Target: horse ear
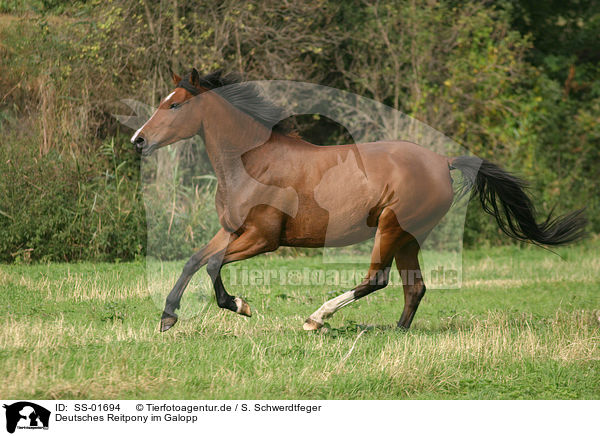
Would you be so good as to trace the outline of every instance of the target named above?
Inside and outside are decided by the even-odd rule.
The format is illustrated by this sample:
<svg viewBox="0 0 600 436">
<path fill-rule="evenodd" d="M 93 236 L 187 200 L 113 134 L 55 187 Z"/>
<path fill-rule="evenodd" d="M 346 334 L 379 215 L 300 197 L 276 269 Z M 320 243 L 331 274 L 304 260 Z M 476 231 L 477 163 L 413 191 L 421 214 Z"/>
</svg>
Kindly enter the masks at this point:
<svg viewBox="0 0 600 436">
<path fill-rule="evenodd" d="M 198 72 L 194 67 L 190 75 L 190 79 L 189 80 L 192 85 L 198 88 L 200 85 L 200 77 Z"/>
<path fill-rule="evenodd" d="M 169 70 L 172 80 L 175 86 L 176 85 L 183 79 L 180 76 L 173 72 L 171 68 L 169 68 Z"/>
</svg>

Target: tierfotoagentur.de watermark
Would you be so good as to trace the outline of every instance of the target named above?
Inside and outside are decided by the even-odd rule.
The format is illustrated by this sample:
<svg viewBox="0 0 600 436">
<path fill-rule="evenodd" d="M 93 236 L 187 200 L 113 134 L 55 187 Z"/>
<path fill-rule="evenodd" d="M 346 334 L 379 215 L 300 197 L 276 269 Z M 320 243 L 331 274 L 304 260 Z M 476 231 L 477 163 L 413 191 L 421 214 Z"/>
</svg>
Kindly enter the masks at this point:
<svg viewBox="0 0 600 436">
<path fill-rule="evenodd" d="M 341 269 L 308 267 L 298 268 L 283 267 L 279 268 L 253 268 L 238 264 L 231 264 L 225 271 L 224 276 L 230 285 L 259 286 L 316 286 L 323 285 L 341 288 L 346 288 L 354 286 L 365 278 L 364 267 L 342 268 Z M 430 283 L 439 287 L 455 287 L 458 280 L 458 271 L 453 269 L 445 269 L 442 264 L 435 269 L 431 270 L 402 270 L 398 271 L 388 268 L 389 277 L 388 284 L 392 286 L 413 285 L 419 279 L 423 279 Z"/>
</svg>

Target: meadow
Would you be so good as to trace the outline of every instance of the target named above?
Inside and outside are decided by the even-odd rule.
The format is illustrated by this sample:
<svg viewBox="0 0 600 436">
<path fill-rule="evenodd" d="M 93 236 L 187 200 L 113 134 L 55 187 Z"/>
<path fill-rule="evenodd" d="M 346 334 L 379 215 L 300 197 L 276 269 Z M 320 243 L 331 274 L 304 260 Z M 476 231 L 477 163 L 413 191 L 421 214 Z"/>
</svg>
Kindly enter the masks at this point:
<svg viewBox="0 0 600 436">
<path fill-rule="evenodd" d="M 0 275 L 4 311 L 0 315 L 0 397 L 6 398 L 51 399 L 247 399 L 600 399 L 600 198 L 598 194 L 600 135 L 600 13 L 593 0 L 550 2 L 547 8 L 526 0 L 506 2 L 398 2 L 282 1 L 268 0 L 245 2 L 171 1 L 0 0 Z M 349 286 L 233 283 L 227 266 L 223 275 L 230 294 L 244 297 L 254 309 L 250 319 L 217 308 L 201 270 L 183 299 L 180 322 L 164 335 L 157 331 L 164 298 L 185 261 L 163 263 L 149 275 L 144 257 L 153 253 L 167 259 L 181 258 L 205 243 L 218 227 L 211 165 L 180 147 L 170 151 L 178 164 L 145 173 L 129 140 L 134 131 L 119 124 L 113 114 L 132 114 L 121 98 L 153 107 L 172 90 L 169 67 L 183 74 L 195 67 L 205 75 L 216 70 L 239 73 L 251 80 L 291 80 L 330 86 L 385 104 L 436 129 L 477 155 L 497 163 L 531 181 L 531 193 L 542 217 L 555 207 L 560 214 L 586 206 L 593 240 L 552 253 L 538 247 L 507 244 L 495 221 L 478 208 L 470 208 L 465 221 L 462 289 L 428 290 L 409 332 L 395 328 L 404 304 L 401 285 L 389 286 L 343 309 L 319 332 L 303 332 L 302 322 L 324 302 Z M 324 145 L 353 141 L 345 127 L 317 113 L 289 118 L 305 139 Z M 249 271 L 322 269 L 321 258 L 299 250 L 274 253 L 236 264 Z M 145 205 L 142 187 L 149 183 L 168 188 Z M 166 238 L 153 245 L 149 229 Z M 193 144 L 201 154 L 206 151 L 201 140 Z"/>
<path fill-rule="evenodd" d="M 133 399 L 137 398 L 184 399 L 600 399 L 600 253 L 598 240 L 558 250 L 559 256 L 537 247 L 496 247 L 465 251 L 463 260 L 464 276 L 461 290 L 428 290 L 409 332 L 396 329 L 403 302 L 401 286 L 390 286 L 339 311 L 320 333 L 302 331 L 303 320 L 337 291 L 328 286 L 229 285 L 230 294 L 244 296 L 254 309 L 250 319 L 219 309 L 212 300 L 199 315 L 183 319 L 167 333 L 157 331 L 161 310 L 148 291 L 158 286 L 169 292 L 171 280 L 149 284 L 144 263 L 101 263 L 0 265 L 0 281 L 5 309 L 0 317 L 0 397 L 40 399 Z M 318 267 L 319 258 L 272 254 L 237 264 L 251 269 Z M 198 298 L 193 286 L 182 302 L 182 313 Z M 180 268 L 183 262 L 172 262 L 173 271 Z"/>
</svg>

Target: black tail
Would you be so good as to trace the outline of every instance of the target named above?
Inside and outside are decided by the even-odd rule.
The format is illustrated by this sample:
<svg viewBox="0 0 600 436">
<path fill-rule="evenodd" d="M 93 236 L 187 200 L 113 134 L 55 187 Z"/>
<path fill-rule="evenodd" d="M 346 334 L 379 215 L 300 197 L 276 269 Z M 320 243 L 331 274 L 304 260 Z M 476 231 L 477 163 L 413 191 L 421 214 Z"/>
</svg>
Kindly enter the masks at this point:
<svg viewBox="0 0 600 436">
<path fill-rule="evenodd" d="M 535 220 L 535 208 L 530 198 L 525 191 L 527 183 L 488 161 L 472 156 L 461 156 L 450 160 L 451 168 L 459 169 L 463 174 L 463 185 L 461 189 L 463 193 L 473 188 L 472 197 L 478 195 L 484 211 L 494 216 L 501 230 L 510 237 L 520 240 L 545 245 L 561 245 L 571 243 L 585 236 L 584 229 L 587 223 L 583 209 L 558 217 L 553 217 L 551 212 L 544 222 L 538 224 Z"/>
</svg>

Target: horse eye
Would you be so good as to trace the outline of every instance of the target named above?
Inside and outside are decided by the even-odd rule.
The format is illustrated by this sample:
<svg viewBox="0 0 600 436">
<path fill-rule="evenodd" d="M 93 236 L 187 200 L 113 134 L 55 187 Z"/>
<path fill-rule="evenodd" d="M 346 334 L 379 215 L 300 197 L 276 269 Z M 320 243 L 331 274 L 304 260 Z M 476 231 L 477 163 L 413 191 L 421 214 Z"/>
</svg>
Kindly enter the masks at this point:
<svg viewBox="0 0 600 436">
<path fill-rule="evenodd" d="M 179 107 L 180 105 L 180 103 L 172 103 L 169 108 L 171 109 L 175 109 Z"/>
</svg>

